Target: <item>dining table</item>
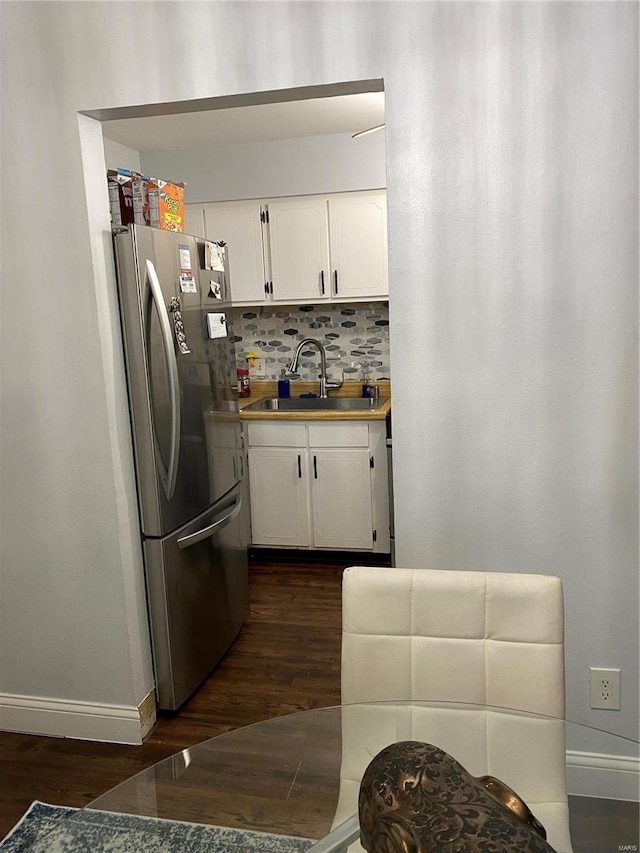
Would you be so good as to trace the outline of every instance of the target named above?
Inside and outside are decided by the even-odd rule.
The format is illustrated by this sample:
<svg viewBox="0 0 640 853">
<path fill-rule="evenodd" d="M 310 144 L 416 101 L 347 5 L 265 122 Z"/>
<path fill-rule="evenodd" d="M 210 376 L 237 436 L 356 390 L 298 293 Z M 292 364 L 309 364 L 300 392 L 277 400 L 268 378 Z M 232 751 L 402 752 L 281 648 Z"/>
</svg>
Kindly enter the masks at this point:
<svg viewBox="0 0 640 853">
<path fill-rule="evenodd" d="M 563 805 L 543 805 L 545 799 L 561 798 L 567 789 L 556 791 L 558 766 L 561 776 L 566 766 L 567 743 L 593 755 L 639 757 L 639 744 L 635 740 L 582 724 L 516 709 L 466 703 L 402 701 L 365 703 L 313 709 L 261 721 L 211 738 L 183 750 L 138 773 L 92 801 L 85 809 L 187 822 L 308 840 L 311 853 L 345 850 L 359 841 L 358 794 L 363 773 L 377 754 L 390 744 L 408 741 L 433 744 L 455 758 L 475 777 L 490 773 L 515 791 L 549 830 L 549 842 L 558 853 L 569 853 L 572 849 L 568 826 L 563 826 Z M 616 851 L 629 840 L 621 836 L 611 838 L 607 850 Z M 572 832 L 582 818 L 571 815 Z"/>
</svg>

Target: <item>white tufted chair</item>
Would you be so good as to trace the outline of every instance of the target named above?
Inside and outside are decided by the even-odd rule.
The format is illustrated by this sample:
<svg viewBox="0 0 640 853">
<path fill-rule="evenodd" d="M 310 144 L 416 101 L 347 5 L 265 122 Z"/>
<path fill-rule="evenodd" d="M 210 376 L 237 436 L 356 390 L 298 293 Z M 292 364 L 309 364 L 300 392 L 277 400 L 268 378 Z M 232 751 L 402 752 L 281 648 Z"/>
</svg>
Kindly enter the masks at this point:
<svg viewBox="0 0 640 853">
<path fill-rule="evenodd" d="M 547 829 L 549 844 L 562 853 L 571 851 L 565 772 L 566 758 L 564 731 L 564 622 L 562 584 L 558 578 L 540 575 L 353 567 L 343 574 L 342 657 L 342 704 L 400 700 L 427 700 L 495 706 L 533 712 L 557 719 L 537 718 L 468 706 L 444 709 L 416 706 L 398 709 L 376 707 L 343 709 L 343 753 L 340 794 L 334 827 L 357 811 L 359 779 L 372 757 L 372 740 L 381 747 L 400 739 L 432 742 L 451 754 L 474 775 L 492 774 L 516 790 Z"/>
</svg>

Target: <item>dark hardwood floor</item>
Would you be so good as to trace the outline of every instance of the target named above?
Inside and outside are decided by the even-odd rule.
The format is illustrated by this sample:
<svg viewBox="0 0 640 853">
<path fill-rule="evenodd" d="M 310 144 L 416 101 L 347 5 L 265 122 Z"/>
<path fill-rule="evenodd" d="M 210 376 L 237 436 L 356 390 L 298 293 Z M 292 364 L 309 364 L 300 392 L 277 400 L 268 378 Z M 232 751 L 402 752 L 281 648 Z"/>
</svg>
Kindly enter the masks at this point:
<svg viewBox="0 0 640 853">
<path fill-rule="evenodd" d="M 195 696 L 175 715 L 163 715 L 142 746 L 128 746 L 0 732 L 0 839 L 8 832 L 34 800 L 80 808 L 121 781 L 169 755 L 208 738 L 260 720 L 311 708 L 340 704 L 341 577 L 344 566 L 354 564 L 353 559 L 305 563 L 290 558 L 273 561 L 259 557 L 250 562 L 251 615 L 232 648 Z"/>
<path fill-rule="evenodd" d="M 34 800 L 80 808 L 125 779 L 164 758 L 208 738 L 257 721 L 311 708 L 340 704 L 341 575 L 345 566 L 362 563 L 361 557 L 303 560 L 293 555 L 266 555 L 258 553 L 252 558 L 250 571 L 251 615 L 229 653 L 198 692 L 176 715 L 162 715 L 143 746 L 127 746 L 0 732 L 0 839 L 11 829 Z M 620 845 L 638 845 L 638 805 L 571 797 L 571 812 L 587 831 L 572 830 L 574 853 L 617 853 Z"/>
</svg>

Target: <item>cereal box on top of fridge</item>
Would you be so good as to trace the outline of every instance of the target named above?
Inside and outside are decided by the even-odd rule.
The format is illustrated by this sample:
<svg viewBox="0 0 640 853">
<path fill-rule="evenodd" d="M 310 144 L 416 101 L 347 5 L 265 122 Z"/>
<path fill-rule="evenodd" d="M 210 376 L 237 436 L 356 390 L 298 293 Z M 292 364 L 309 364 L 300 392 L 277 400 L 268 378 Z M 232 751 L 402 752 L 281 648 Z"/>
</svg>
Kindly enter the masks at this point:
<svg viewBox="0 0 640 853">
<path fill-rule="evenodd" d="M 148 185 L 148 194 L 150 225 L 154 227 L 177 232 L 184 232 L 184 183 L 176 183 L 152 178 Z"/>
<path fill-rule="evenodd" d="M 133 220 L 135 224 L 146 225 L 150 225 L 149 198 L 149 186 L 153 179 L 146 175 L 132 172 L 133 206 Z"/>
<path fill-rule="evenodd" d="M 114 170 L 107 170 L 107 178 L 110 209 L 113 226 L 128 225 L 134 222 L 133 177 L 133 173 L 129 170 L 119 168 Z"/>
</svg>

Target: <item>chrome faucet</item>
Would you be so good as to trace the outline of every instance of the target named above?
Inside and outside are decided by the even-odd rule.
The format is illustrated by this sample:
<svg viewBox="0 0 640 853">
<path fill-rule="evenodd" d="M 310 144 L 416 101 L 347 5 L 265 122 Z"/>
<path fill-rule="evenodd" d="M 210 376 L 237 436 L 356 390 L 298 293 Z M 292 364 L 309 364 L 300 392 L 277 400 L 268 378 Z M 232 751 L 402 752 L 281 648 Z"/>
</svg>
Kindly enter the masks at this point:
<svg viewBox="0 0 640 853">
<path fill-rule="evenodd" d="M 299 343 L 291 360 L 288 368 L 288 372 L 292 373 L 296 372 L 299 357 L 302 349 L 306 346 L 312 345 L 317 348 L 320 355 L 321 369 L 320 375 L 319 398 L 327 398 L 329 390 L 337 390 L 342 387 L 343 382 L 337 382 L 329 381 L 327 377 L 326 366 L 326 355 L 325 350 L 321 342 L 316 339 L 310 338 L 306 338 Z"/>
</svg>

